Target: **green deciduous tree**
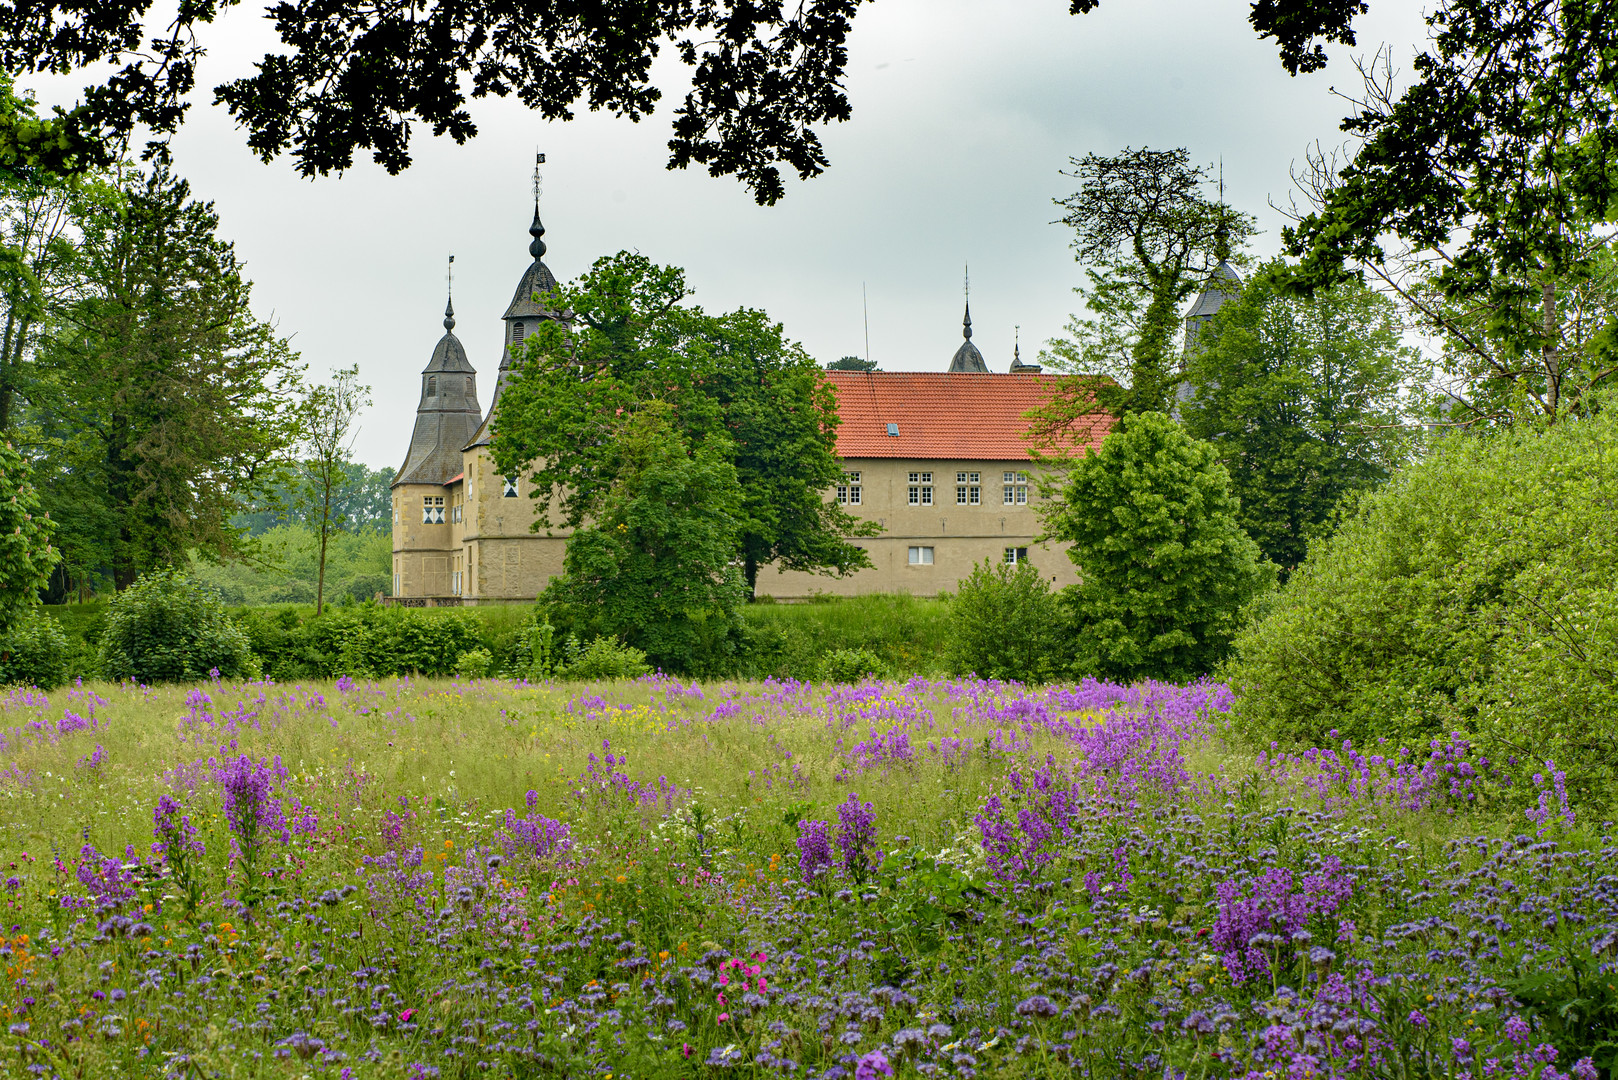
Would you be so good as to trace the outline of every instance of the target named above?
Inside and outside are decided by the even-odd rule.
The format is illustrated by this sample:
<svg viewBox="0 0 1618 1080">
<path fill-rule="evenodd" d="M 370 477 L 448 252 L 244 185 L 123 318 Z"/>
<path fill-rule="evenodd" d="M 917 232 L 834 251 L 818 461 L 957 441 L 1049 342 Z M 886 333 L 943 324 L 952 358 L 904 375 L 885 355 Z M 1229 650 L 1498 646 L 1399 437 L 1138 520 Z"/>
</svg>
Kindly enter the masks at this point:
<svg viewBox="0 0 1618 1080">
<path fill-rule="evenodd" d="M 47 514 L 43 511 L 26 459 L 9 443 L 0 443 L 0 631 L 6 631 L 38 603 L 38 592 L 47 582 L 58 555 L 51 544 L 52 526 Z"/>
<path fill-rule="evenodd" d="M 1252 218 L 1204 196 L 1209 170 L 1191 164 L 1186 150 L 1157 151 L 1144 148 L 1109 157 L 1093 154 L 1072 161 L 1079 191 L 1056 202 L 1065 211 L 1061 222 L 1073 228 L 1075 257 L 1085 266 L 1090 285 L 1077 289 L 1092 314 L 1069 319 L 1068 338 L 1051 341 L 1040 359 L 1076 376 L 1043 412 L 1035 433 L 1100 407 L 1117 414 L 1168 409 L 1180 377 L 1179 337 L 1181 304 L 1200 287 L 1210 271 L 1253 232 Z"/>
<path fill-rule="evenodd" d="M 867 372 L 878 370 L 876 363 L 856 356 L 845 356 L 826 365 L 826 370 L 852 371 Z"/>
<path fill-rule="evenodd" d="M 642 256 L 622 253 L 599 261 L 575 286 L 561 289 L 549 302 L 570 314 L 570 322 L 543 322 L 526 344 L 525 360 L 501 396 L 494 421 L 496 464 L 508 475 L 530 470 L 538 499 L 556 495 L 560 519 L 575 528 L 599 513 L 601 501 L 617 480 L 613 437 L 626 417 L 654 402 L 667 407 L 670 421 L 692 448 L 718 439 L 743 488 L 731 534 L 750 589 L 761 565 L 844 575 L 869 564 L 865 553 L 844 537 L 870 534 L 876 526 L 847 514 L 825 496 L 842 472 L 835 455 L 836 401 L 814 362 L 761 312 L 745 309 L 714 317 L 684 302 L 687 291 L 682 271 L 654 265 Z M 543 511 L 536 528 L 551 524 Z"/>
<path fill-rule="evenodd" d="M 1346 494 L 1380 485 L 1407 456 L 1412 440 L 1406 392 L 1422 374 L 1418 353 L 1402 343 L 1402 318 L 1394 302 L 1354 280 L 1302 300 L 1282 296 L 1267 273 L 1261 272 L 1199 334 L 1187 361 L 1186 378 L 1193 392 L 1180 409 L 1187 434 L 1210 443 L 1231 476 L 1232 492 L 1239 500 L 1236 520 L 1284 575 L 1303 561 L 1309 542 L 1325 533 L 1333 512 Z"/>
<path fill-rule="evenodd" d="M 826 158 L 814 125 L 847 119 L 851 110 L 842 85 L 847 59 L 845 42 L 858 0 L 814 0 L 788 6 L 729 0 L 658 0 L 632 4 L 508 3 L 489 0 L 396 7 L 353 0 L 275 4 L 269 10 L 281 42 L 259 62 L 256 74 L 215 87 L 215 96 L 247 131 L 247 143 L 267 161 L 289 150 L 305 176 L 344 171 L 361 150 L 395 174 L 410 164 L 410 136 L 421 126 L 463 142 L 477 133 L 467 99 L 513 96 L 549 120 L 567 120 L 579 103 L 637 121 L 652 112 L 663 93 L 649 78 L 653 61 L 667 48 L 691 73 L 691 87 L 674 116 L 669 167 L 704 166 L 713 175 L 737 175 L 763 204 L 782 196 L 781 166 L 807 178 L 824 170 Z M 87 133 L 118 145 L 144 127 L 162 138 L 179 129 L 212 26 L 232 0 L 198 0 L 182 5 L 163 30 L 149 37 L 149 0 L 101 0 L 91 8 L 72 0 L 0 3 L 0 67 L 9 72 L 114 68 L 89 86 L 82 107 L 45 131 L 72 151 Z M 0 112 L 0 165 L 11 146 L 26 146 L 32 127 L 6 124 Z"/>
<path fill-rule="evenodd" d="M 210 205 L 193 201 L 185 182 L 158 171 L 85 192 L 75 207 L 81 289 L 52 313 L 52 328 L 40 348 L 45 383 L 29 416 L 42 442 L 43 458 L 75 500 L 94 502 L 107 512 L 86 525 L 109 528 L 103 562 L 121 588 L 148 568 L 183 563 L 192 548 L 209 557 L 231 557 L 242 551 L 236 513 L 296 436 L 291 414 L 300 372 L 285 340 L 251 314 L 249 288 L 230 244 L 217 236 L 217 218 Z"/>
<path fill-rule="evenodd" d="M 359 412 L 370 403 L 368 387 L 358 383 L 358 366 L 334 371 L 329 383 L 311 387 L 301 403 L 296 418 L 301 458 L 297 469 L 301 483 L 300 502 L 313 522 L 318 541 L 318 563 L 316 587 L 316 617 L 324 611 L 327 550 L 332 533 L 344 525 L 340 500 L 348 478 L 349 455 L 357 433 L 356 422 Z"/>
<path fill-rule="evenodd" d="M 742 495 L 723 437 L 711 437 L 692 447 L 674 425 L 671 407 L 653 402 L 624 418 L 610 440 L 604 463 L 612 478 L 589 521 L 577 528 L 567 544 L 563 577 L 553 581 L 541 599 L 581 609 L 602 633 L 619 636 L 665 667 L 686 670 L 720 664 L 739 630 L 737 611 L 744 588 L 734 559 Z"/>
<path fill-rule="evenodd" d="M 1343 127 L 1357 140 L 1346 167 L 1312 170 L 1313 205 L 1285 235 L 1291 252 L 1303 257 L 1288 276 L 1291 286 L 1305 290 L 1336 282 L 1346 273 L 1367 272 L 1401 295 L 1447 343 L 1458 378 L 1449 402 L 1452 419 L 1497 421 L 1533 414 L 1546 422 L 1583 409 L 1585 393 L 1612 381 L 1618 367 L 1611 330 L 1588 351 L 1571 346 L 1569 297 L 1610 266 L 1611 220 L 1618 197 L 1618 115 L 1613 104 L 1618 81 L 1618 22 L 1608 0 L 1445 0 L 1427 15 L 1432 37 L 1413 65 L 1415 78 L 1401 88 L 1387 62 L 1365 66 L 1365 90 Z"/>
<path fill-rule="evenodd" d="M 1126 680 L 1148 677 L 1181 680 L 1207 673 L 1225 656 L 1245 604 L 1274 581 L 1273 567 L 1261 563 L 1258 548 L 1241 529 L 1227 473 L 1210 444 L 1189 438 L 1172 419 L 1161 413 L 1135 413 L 1122 417 L 1116 430 L 1071 469 L 1060 496 L 1044 512 L 1046 529 L 1051 538 L 1073 542 L 1069 552 L 1082 580 L 1063 592 L 1073 625 L 1076 672 Z"/>
</svg>

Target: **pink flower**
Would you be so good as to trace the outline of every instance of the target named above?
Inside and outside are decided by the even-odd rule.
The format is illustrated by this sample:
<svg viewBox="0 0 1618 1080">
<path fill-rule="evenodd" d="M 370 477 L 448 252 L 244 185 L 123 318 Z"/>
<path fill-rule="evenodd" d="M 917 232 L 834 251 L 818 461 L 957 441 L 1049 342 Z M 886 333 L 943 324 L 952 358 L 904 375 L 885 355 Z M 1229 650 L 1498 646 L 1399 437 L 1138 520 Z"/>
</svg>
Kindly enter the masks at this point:
<svg viewBox="0 0 1618 1080">
<path fill-rule="evenodd" d="M 400 1013 L 399 1017 L 400 1021 L 406 1023 L 410 1022 L 411 1018 L 415 1014 L 415 1010 L 407 1008 Z"/>
<path fill-rule="evenodd" d="M 761 993 L 767 990 L 766 981 L 762 976 L 757 979 L 757 988 Z"/>
<path fill-rule="evenodd" d="M 721 973 L 718 978 L 718 982 L 720 986 L 728 985 L 729 980 L 727 974 Z"/>
<path fill-rule="evenodd" d="M 721 992 L 716 995 L 716 1001 L 721 1006 L 725 1006 L 727 1003 L 724 994 Z"/>
<path fill-rule="evenodd" d="M 690 1043 L 682 1043 L 682 1056 L 685 1058 L 689 1058 L 694 1050 Z"/>
<path fill-rule="evenodd" d="M 719 1014 L 717 1018 L 718 1022 L 723 1023 L 729 1021 L 729 1016 L 728 1012 Z"/>
</svg>

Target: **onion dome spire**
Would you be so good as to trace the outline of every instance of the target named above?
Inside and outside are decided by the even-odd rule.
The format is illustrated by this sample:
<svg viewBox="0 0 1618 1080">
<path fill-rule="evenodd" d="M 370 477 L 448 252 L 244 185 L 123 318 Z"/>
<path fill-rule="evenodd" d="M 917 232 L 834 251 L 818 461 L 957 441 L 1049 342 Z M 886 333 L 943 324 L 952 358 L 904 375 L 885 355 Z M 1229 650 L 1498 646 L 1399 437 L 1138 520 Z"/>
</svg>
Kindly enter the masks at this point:
<svg viewBox="0 0 1618 1080">
<path fill-rule="evenodd" d="M 547 246 L 542 238 L 546 231 L 541 220 L 538 202 L 536 198 L 533 221 L 528 231 L 533 239 L 529 246 L 530 255 L 536 260 L 542 259 L 547 250 Z"/>
<path fill-rule="evenodd" d="M 972 342 L 972 329 L 970 313 L 969 270 L 965 282 L 965 310 L 962 327 L 963 343 L 952 358 L 948 371 L 959 372 L 988 373 L 988 367 L 981 353 Z"/>
<path fill-rule="evenodd" d="M 456 322 L 454 315 L 452 298 L 446 303 L 445 315 L 443 320 L 443 324 L 446 331 L 451 331 L 455 328 Z"/>
</svg>

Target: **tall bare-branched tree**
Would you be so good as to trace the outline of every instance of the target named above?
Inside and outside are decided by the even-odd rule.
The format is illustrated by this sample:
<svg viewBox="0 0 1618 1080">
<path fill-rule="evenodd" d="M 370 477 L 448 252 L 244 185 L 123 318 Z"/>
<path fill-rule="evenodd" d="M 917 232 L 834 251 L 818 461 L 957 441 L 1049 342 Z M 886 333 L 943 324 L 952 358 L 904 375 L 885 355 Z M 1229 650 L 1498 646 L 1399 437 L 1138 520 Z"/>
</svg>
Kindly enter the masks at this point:
<svg viewBox="0 0 1618 1080">
<path fill-rule="evenodd" d="M 318 563 L 316 593 L 316 617 L 323 612 L 327 548 L 332 533 L 347 523 L 340 503 L 350 480 L 351 451 L 359 430 L 356 423 L 359 413 L 370 404 L 369 387 L 359 383 L 357 365 L 334 371 L 329 383 L 310 387 L 298 412 L 303 489 L 300 499 L 306 510 L 306 520 L 312 519 L 318 534 Z"/>
</svg>

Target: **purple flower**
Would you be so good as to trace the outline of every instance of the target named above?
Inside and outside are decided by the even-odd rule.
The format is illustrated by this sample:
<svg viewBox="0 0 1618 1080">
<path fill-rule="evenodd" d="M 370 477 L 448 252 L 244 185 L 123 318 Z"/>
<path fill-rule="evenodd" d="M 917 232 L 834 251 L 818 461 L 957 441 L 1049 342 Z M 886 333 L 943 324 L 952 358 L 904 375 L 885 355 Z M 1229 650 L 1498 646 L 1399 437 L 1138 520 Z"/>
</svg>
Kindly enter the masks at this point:
<svg viewBox="0 0 1618 1080">
<path fill-rule="evenodd" d="M 880 851 L 873 851 L 875 838 L 875 823 L 874 807 L 869 803 L 860 803 L 857 794 L 851 793 L 847 801 L 837 807 L 839 826 L 835 843 L 843 858 L 843 870 L 857 882 L 863 882 L 870 870 L 880 863 L 882 856 Z"/>
<path fill-rule="evenodd" d="M 830 840 L 828 823 L 824 821 L 801 820 L 798 824 L 800 834 L 796 842 L 800 855 L 799 861 L 802 880 L 807 884 L 813 881 L 831 867 L 833 859 Z"/>
<path fill-rule="evenodd" d="M 855 1068 L 855 1080 L 875 1080 L 879 1076 L 893 1076 L 894 1072 L 890 1063 L 884 1053 L 879 1049 L 862 1056 L 858 1061 Z"/>
<path fill-rule="evenodd" d="M 214 777 L 223 790 L 224 812 L 230 828 L 242 842 L 244 849 L 259 842 L 260 836 L 271 835 L 285 841 L 288 835 L 280 799 L 276 795 L 280 782 L 288 773 L 277 756 L 273 765 L 256 762 L 244 755 L 216 770 Z"/>
</svg>

